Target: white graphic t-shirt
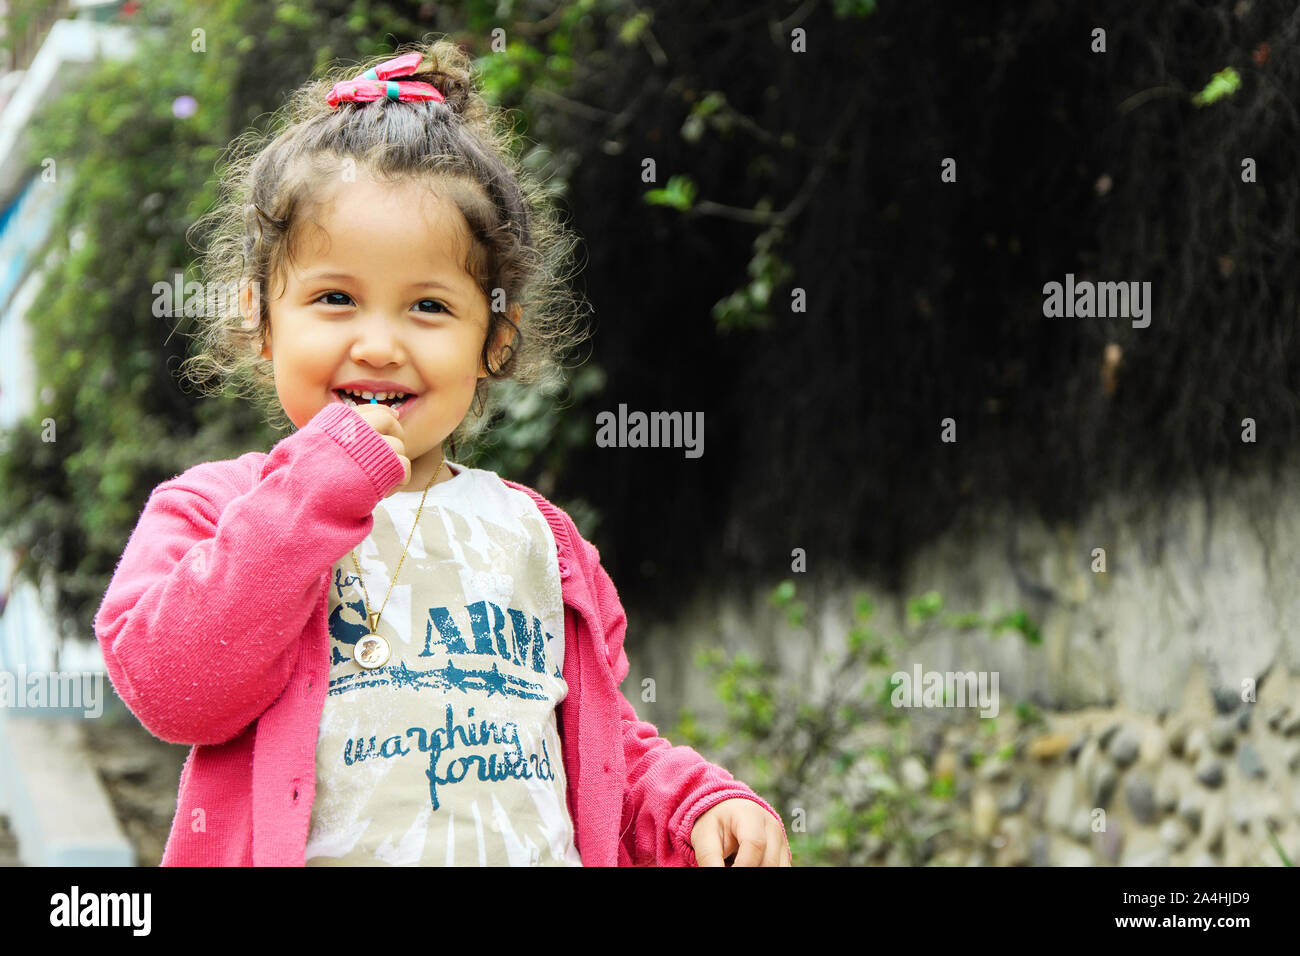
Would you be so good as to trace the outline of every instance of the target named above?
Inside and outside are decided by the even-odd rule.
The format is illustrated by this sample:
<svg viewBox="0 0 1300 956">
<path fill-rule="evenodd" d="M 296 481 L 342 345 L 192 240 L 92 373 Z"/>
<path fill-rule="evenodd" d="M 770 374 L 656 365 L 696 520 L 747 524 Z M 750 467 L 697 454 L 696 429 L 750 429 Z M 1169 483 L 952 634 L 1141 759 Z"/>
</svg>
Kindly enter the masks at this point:
<svg viewBox="0 0 1300 956">
<path fill-rule="evenodd" d="M 383 608 L 378 631 L 387 640 L 391 656 L 383 666 L 368 671 L 354 660 L 358 639 L 368 632 L 360 587 L 350 552 L 335 563 L 331 573 L 329 624 L 332 663 L 316 751 L 316 789 L 305 856 L 307 865 L 525 866 L 532 865 L 581 865 L 566 802 L 566 781 L 555 714 L 568 689 L 563 677 L 564 613 L 556 547 L 550 527 L 529 495 L 505 485 L 494 472 L 447 463 L 455 477 L 431 487 L 395 584 L 389 590 L 424 491 L 399 492 L 378 503 L 371 534 L 355 550 L 372 612 Z"/>
</svg>

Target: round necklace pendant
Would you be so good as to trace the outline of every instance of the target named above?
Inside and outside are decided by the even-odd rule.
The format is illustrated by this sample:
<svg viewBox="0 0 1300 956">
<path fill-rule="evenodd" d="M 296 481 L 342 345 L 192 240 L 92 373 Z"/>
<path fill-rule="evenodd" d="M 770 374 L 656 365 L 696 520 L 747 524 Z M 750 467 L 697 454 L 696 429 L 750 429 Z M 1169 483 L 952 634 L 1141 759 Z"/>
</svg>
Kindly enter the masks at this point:
<svg viewBox="0 0 1300 956">
<path fill-rule="evenodd" d="M 359 639 L 355 645 L 354 658 L 361 667 L 370 670 L 381 667 L 388 661 L 390 654 L 390 647 L 386 639 L 380 635 L 372 632 Z"/>
</svg>

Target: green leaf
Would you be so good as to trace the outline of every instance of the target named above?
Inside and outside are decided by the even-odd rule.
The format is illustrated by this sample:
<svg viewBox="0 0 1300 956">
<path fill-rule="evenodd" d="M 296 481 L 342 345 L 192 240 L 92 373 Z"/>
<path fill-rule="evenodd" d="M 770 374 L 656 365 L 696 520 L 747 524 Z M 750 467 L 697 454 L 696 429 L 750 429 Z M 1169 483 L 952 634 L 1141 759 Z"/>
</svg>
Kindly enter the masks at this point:
<svg viewBox="0 0 1300 956">
<path fill-rule="evenodd" d="M 833 7 L 834 16 L 838 19 L 843 19 L 848 17 L 865 18 L 875 13 L 877 9 L 877 0 L 834 0 Z"/>
<path fill-rule="evenodd" d="M 682 175 L 673 175 L 669 180 L 665 188 L 650 190 L 644 194 L 644 200 L 647 204 L 668 206 L 683 211 L 687 211 L 692 207 L 696 192 L 696 186 L 689 177 Z"/>
<path fill-rule="evenodd" d="M 788 579 L 783 581 L 772 591 L 769 602 L 777 606 L 783 606 L 789 603 L 794 597 L 796 590 L 794 582 Z"/>
<path fill-rule="evenodd" d="M 1229 66 L 1213 75 L 1205 87 L 1193 97 L 1193 103 L 1199 107 L 1211 104 L 1223 98 L 1234 94 L 1241 87 L 1241 78 L 1235 68 Z"/>
<path fill-rule="evenodd" d="M 983 616 L 975 612 L 963 612 L 946 615 L 944 620 L 946 625 L 955 629 L 961 629 L 965 630 L 977 628 L 984 626 L 985 620 Z"/>
<path fill-rule="evenodd" d="M 1024 610 L 1016 610 L 1005 615 L 993 624 L 993 631 L 995 636 L 1003 630 L 1011 629 L 1020 632 L 1029 644 L 1038 645 L 1042 644 L 1042 636 L 1040 631 Z"/>
<path fill-rule="evenodd" d="M 855 597 L 854 614 L 857 619 L 864 622 L 872 616 L 874 612 L 874 605 L 869 596 L 864 593 L 858 593 Z"/>
<path fill-rule="evenodd" d="M 618 33 L 618 40 L 621 44 L 630 46 L 636 43 L 643 30 L 648 26 L 652 19 L 652 15 L 647 11 L 640 11 L 631 17 L 622 24 Z"/>
<path fill-rule="evenodd" d="M 791 603 L 787 609 L 787 620 L 790 625 L 797 628 L 802 627 L 804 623 L 804 616 L 806 612 L 806 603 L 799 600 Z"/>
<path fill-rule="evenodd" d="M 1284 866 L 1291 867 L 1295 865 L 1289 858 L 1278 840 L 1271 826 L 1267 826 L 1267 834 L 1275 850 L 1282 861 Z"/>
<path fill-rule="evenodd" d="M 1016 713 L 1020 721 L 1025 724 L 1035 724 L 1043 722 L 1042 716 L 1031 702 L 1027 701 L 1021 701 L 1016 704 Z"/>
<path fill-rule="evenodd" d="M 851 651 L 858 653 L 866 641 L 870 636 L 870 632 L 865 629 L 857 627 L 852 627 L 849 632 L 847 639 L 847 643 Z"/>
<path fill-rule="evenodd" d="M 908 617 L 914 621 L 923 621 L 938 614 L 943 608 L 943 598 L 938 591 L 931 590 L 923 595 L 912 599 L 908 603 Z"/>
</svg>

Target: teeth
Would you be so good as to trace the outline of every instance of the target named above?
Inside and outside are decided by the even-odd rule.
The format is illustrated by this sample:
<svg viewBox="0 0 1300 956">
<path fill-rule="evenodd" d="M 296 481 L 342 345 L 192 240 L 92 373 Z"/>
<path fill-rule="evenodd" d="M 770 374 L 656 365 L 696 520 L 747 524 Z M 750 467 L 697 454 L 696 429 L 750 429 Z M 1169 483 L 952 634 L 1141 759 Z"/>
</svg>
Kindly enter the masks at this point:
<svg viewBox="0 0 1300 956">
<path fill-rule="evenodd" d="M 384 392 L 356 391 L 348 389 L 339 389 L 346 396 L 351 396 L 369 402 L 372 397 L 376 398 L 382 401 L 399 397 L 408 394 L 404 392 Z"/>
</svg>

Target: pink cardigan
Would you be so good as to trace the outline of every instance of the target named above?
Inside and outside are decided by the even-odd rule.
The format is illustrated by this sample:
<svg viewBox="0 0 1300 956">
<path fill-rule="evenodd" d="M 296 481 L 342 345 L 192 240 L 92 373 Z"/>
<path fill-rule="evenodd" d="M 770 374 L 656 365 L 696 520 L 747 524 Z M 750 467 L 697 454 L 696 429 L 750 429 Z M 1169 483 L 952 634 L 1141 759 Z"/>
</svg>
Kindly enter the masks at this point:
<svg viewBox="0 0 1300 956">
<path fill-rule="evenodd" d="M 375 506 L 405 475 L 400 460 L 384 439 L 348 406 L 333 402 L 270 451 L 197 465 L 153 490 L 119 562 L 93 624 L 116 692 L 146 728 L 162 740 L 193 745 L 180 776 L 177 810 L 161 865 L 303 865 L 315 784 L 315 749 L 328 678 L 328 569 L 371 531 Z M 533 497 L 556 538 L 565 612 L 564 676 L 569 692 L 558 708 L 568 804 L 583 865 L 697 865 L 688 837 L 698 816 L 718 802 L 737 797 L 754 800 L 780 821 L 780 815 L 744 784 L 687 746 L 673 746 L 637 714 L 618 688 L 630 668 L 624 645 L 626 616 L 594 545 L 582 538 L 570 517 L 529 487 L 505 481 Z"/>
</svg>

